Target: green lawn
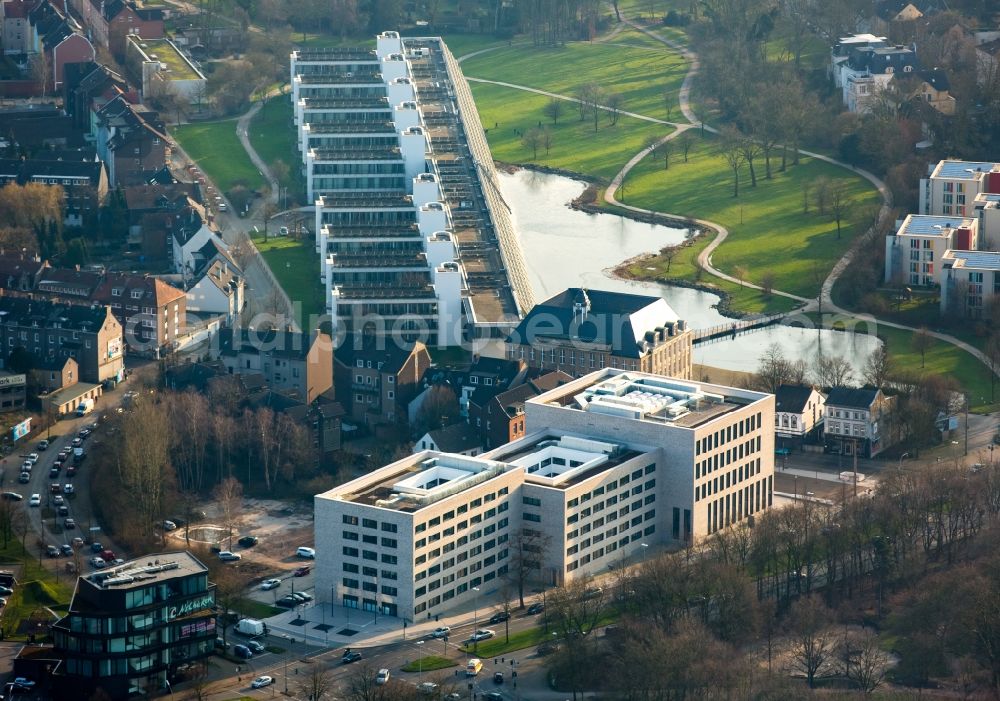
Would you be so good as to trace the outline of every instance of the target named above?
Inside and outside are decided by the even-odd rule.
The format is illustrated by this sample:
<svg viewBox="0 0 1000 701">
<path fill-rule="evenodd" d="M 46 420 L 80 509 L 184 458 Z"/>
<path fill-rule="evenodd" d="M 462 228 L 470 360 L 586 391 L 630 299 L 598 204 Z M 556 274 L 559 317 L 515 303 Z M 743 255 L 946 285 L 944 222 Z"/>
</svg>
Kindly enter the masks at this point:
<svg viewBox="0 0 1000 701">
<path fill-rule="evenodd" d="M 502 630 L 498 630 L 496 637 L 479 643 L 474 653 L 482 658 L 494 657 L 501 654 L 534 646 L 552 636 L 545 632 L 543 628 L 539 627 L 512 633 L 508 643 Z M 465 643 L 461 649 L 468 654 L 474 654 L 472 643 Z"/>
<path fill-rule="evenodd" d="M 597 133 L 593 129 L 592 121 L 581 122 L 574 105 L 566 102 L 564 114 L 554 126 L 541 112 L 548 100 L 544 96 L 490 84 L 470 83 L 479 113 L 495 160 L 510 163 L 534 163 L 610 180 L 633 155 L 644 147 L 648 138 L 668 134 L 672 128 L 622 116 L 616 126 L 610 126 L 606 118 L 602 118 Z M 515 129 L 522 133 L 537 126 L 539 120 L 552 131 L 552 145 L 547 155 L 544 148 L 539 148 L 537 158 L 522 142 Z"/>
<path fill-rule="evenodd" d="M 270 98 L 253 119 L 249 129 L 249 139 L 263 162 L 269 166 L 279 159 L 288 166 L 288 175 L 279 179 L 279 186 L 289 188 L 288 200 L 290 207 L 299 197 L 304 197 L 305 183 L 302 173 L 302 157 L 296 144 L 297 132 L 292 122 L 293 112 L 290 96 L 286 95 L 279 95 Z"/>
<path fill-rule="evenodd" d="M 319 263 L 312 238 L 308 236 L 299 240 L 292 237 L 272 237 L 265 243 L 262 235 L 252 239 L 292 303 L 301 305 L 301 315 L 297 320 L 304 330 L 311 330 L 310 317 L 323 315 L 325 311 L 325 291 L 319 280 Z"/>
<path fill-rule="evenodd" d="M 586 83 L 596 83 L 606 90 L 622 95 L 622 109 L 660 119 L 667 119 L 664 94 L 669 95 L 672 119 L 677 117 L 677 93 L 687 71 L 687 64 L 683 59 L 665 48 L 628 47 L 580 42 L 557 48 L 525 46 L 499 49 L 463 62 L 465 76 L 516 83 L 569 96 Z M 568 105 L 572 112 L 577 113 L 574 105 Z"/>
<path fill-rule="evenodd" d="M 234 604 L 232 608 L 242 613 L 245 617 L 257 619 L 261 619 L 270 617 L 286 611 L 287 609 L 280 608 L 249 598 L 240 598 Z"/>
<path fill-rule="evenodd" d="M 926 351 L 923 366 L 919 352 L 913 349 L 912 342 L 913 333 L 879 325 L 878 334 L 886 344 L 895 367 L 899 370 L 922 374 L 936 374 L 955 378 L 969 396 L 970 406 L 975 411 L 989 411 L 997 409 L 995 405 L 991 406 L 990 387 L 990 375 L 986 366 L 961 349 L 942 341 L 934 340 L 930 348 Z"/>
<path fill-rule="evenodd" d="M 11 564 L 22 567 L 14 593 L 8 597 L 7 605 L 3 608 L 0 620 L 5 639 L 25 639 L 25 632 L 18 632 L 23 622 L 35 617 L 48 623 L 53 619 L 46 610 L 51 608 L 56 612 L 65 612 L 72 595 L 72 587 L 75 582 L 75 576 L 62 574 L 57 577 L 55 573 L 39 565 L 39 560 L 23 553 L 21 543 L 17 541 L 11 541 L 8 545 L 0 550 L 0 569 L 12 569 Z M 61 567 L 63 562 L 56 563 Z"/>
<path fill-rule="evenodd" d="M 171 130 L 173 136 L 188 155 L 206 174 L 222 192 L 227 192 L 236 185 L 242 184 L 251 189 L 258 189 L 264 184 L 262 178 L 240 143 L 236 133 L 236 120 L 225 120 L 215 122 L 188 124 L 175 127 Z"/>
<path fill-rule="evenodd" d="M 401 668 L 403 672 L 422 672 L 431 671 L 449 668 L 458 665 L 455 661 L 447 658 L 431 655 L 413 661 L 408 663 Z"/>
<path fill-rule="evenodd" d="M 732 173 L 716 150 L 715 139 L 710 136 L 696 138 L 687 164 L 678 153 L 672 157 L 670 170 L 664 170 L 662 159 L 647 157 L 631 173 L 626 184 L 626 203 L 662 212 L 707 219 L 727 227 L 731 234 L 713 255 L 712 263 L 721 270 L 735 276 L 738 265 L 746 268 L 748 281 L 759 283 L 766 272 L 775 275 L 777 289 L 806 297 L 816 296 L 821 281 L 850 244 L 857 227 L 855 222 L 867 208 L 878 201 L 878 193 L 866 181 L 844 169 L 804 157 L 798 166 L 790 166 L 785 173 L 777 173 L 777 164 L 773 162 L 773 180 L 764 179 L 764 162 L 756 163 L 758 186 L 752 189 L 746 167 L 742 167 L 740 197 L 733 197 Z M 837 239 L 837 227 L 831 216 L 818 214 L 814 205 L 806 215 L 802 207 L 802 182 L 816 182 L 821 177 L 846 183 L 849 202 L 847 218 L 843 221 L 841 238 Z M 674 260 L 670 275 L 688 279 L 695 274 L 687 261 Z M 653 262 L 657 275 L 663 266 Z M 742 300 L 736 300 L 736 306 L 742 308 Z"/>
</svg>

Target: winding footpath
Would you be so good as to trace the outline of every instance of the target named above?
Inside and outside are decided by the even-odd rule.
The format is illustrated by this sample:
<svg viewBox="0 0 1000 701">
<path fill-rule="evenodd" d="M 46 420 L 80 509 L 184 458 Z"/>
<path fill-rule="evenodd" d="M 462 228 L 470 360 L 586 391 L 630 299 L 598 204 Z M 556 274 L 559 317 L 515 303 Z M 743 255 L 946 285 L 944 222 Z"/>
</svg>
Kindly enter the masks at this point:
<svg viewBox="0 0 1000 701">
<path fill-rule="evenodd" d="M 712 263 L 712 254 L 728 238 L 729 232 L 723 225 L 711 221 L 637 207 L 623 203 L 616 196 L 629 172 L 661 143 L 674 139 L 685 131 L 696 128 L 712 133 L 718 133 L 717 129 L 699 120 L 691 104 L 691 86 L 700 66 L 698 55 L 685 45 L 662 36 L 635 21 L 623 18 L 621 23 L 605 40 L 617 35 L 623 25 L 627 25 L 661 43 L 680 55 L 688 62 L 689 68 L 678 94 L 679 106 L 686 122 L 672 122 L 622 110 L 620 114 L 641 120 L 673 127 L 674 131 L 634 155 L 614 177 L 604 193 L 605 203 L 636 213 L 688 219 L 716 233 L 713 239 L 697 257 L 697 265 L 714 277 L 745 287 L 762 290 L 761 286 L 734 277 L 714 267 Z M 843 309 L 832 300 L 832 290 L 836 282 L 854 259 L 866 239 L 866 234 L 859 237 L 836 263 L 822 284 L 818 298 L 808 298 L 773 288 L 770 293 L 803 303 L 798 312 L 815 312 L 832 313 L 848 319 L 877 324 L 904 331 L 917 332 L 918 328 Z M 890 192 L 884 181 L 871 172 L 816 152 L 799 149 L 799 153 L 855 173 L 869 182 L 876 188 L 881 198 L 880 218 L 888 216 L 892 201 Z M 574 103 L 580 102 L 577 98 L 518 84 L 465 76 L 468 81 L 495 85 L 541 95 Z M 990 368 L 990 362 L 983 352 L 968 343 L 948 334 L 928 330 L 929 336 L 965 351 Z M 505 47 L 495 46 L 473 52 L 458 59 L 458 62 Z M 602 110 L 611 111 L 607 106 L 601 106 Z M 1000 367 L 994 373 L 1000 376 Z"/>
</svg>

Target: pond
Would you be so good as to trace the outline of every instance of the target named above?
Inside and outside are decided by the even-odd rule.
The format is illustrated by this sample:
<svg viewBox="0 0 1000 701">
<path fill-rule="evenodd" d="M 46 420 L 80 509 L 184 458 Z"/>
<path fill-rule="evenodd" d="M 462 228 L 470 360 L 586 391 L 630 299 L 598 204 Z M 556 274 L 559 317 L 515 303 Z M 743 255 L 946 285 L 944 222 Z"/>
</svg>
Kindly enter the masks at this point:
<svg viewBox="0 0 1000 701">
<path fill-rule="evenodd" d="M 704 291 L 646 282 L 629 281 L 613 278 L 610 271 L 629 258 L 682 242 L 687 234 L 686 229 L 638 222 L 612 214 L 592 214 L 572 209 L 567 205 L 585 189 L 586 183 L 563 176 L 522 169 L 511 173 L 499 172 L 499 182 L 505 200 L 511 208 L 536 300 L 540 302 L 569 287 L 584 287 L 663 297 L 681 318 L 686 320 L 692 328 L 704 328 L 732 322 L 717 311 L 718 296 Z M 870 353 L 879 343 L 877 337 L 824 330 L 820 331 L 776 326 L 728 340 L 697 346 L 694 362 L 735 370 L 753 371 L 760 357 L 771 343 L 778 343 L 789 359 L 802 359 L 812 365 L 820 350 L 847 358 L 859 373 Z"/>
</svg>

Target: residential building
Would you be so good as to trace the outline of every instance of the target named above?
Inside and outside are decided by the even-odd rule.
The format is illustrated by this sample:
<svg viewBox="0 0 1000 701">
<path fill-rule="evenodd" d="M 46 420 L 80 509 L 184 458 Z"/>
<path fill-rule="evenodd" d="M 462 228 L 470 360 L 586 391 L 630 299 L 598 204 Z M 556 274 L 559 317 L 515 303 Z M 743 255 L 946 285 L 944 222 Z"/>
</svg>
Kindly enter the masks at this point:
<svg viewBox="0 0 1000 701">
<path fill-rule="evenodd" d="M 1000 84 L 1000 37 L 980 44 L 976 46 L 977 83 L 982 86 L 994 86 Z"/>
<path fill-rule="evenodd" d="M 86 132 L 88 140 L 93 144 L 97 134 L 96 114 L 106 103 L 123 94 L 133 101 L 138 101 L 138 96 L 130 93 L 130 89 L 124 77 L 102 64 L 90 62 L 68 65 L 64 77 L 64 100 L 65 110 L 75 127 Z"/>
<path fill-rule="evenodd" d="M 923 3 L 906 0 L 879 0 L 875 6 L 875 13 L 871 20 L 871 27 L 873 32 L 888 33 L 894 29 L 894 25 L 914 22 L 923 17 L 924 13 L 919 6 Z"/>
<path fill-rule="evenodd" d="M 88 382 L 120 381 L 123 377 L 124 340 L 122 327 L 107 306 L 88 306 L 58 303 L 41 300 L 0 296 L 0 362 L 18 348 L 30 355 L 34 363 L 73 357 L 79 365 L 79 379 Z"/>
<path fill-rule="evenodd" d="M 971 217 L 915 215 L 907 215 L 895 233 L 886 236 L 885 283 L 930 287 L 941 284 L 941 262 L 946 250 L 975 250 L 979 247 L 978 220 Z"/>
<path fill-rule="evenodd" d="M 945 71 L 939 67 L 934 68 L 917 70 L 915 74 L 917 85 L 912 95 L 928 106 L 945 115 L 954 115 L 956 107 L 956 99 L 950 95 L 950 82 Z"/>
<path fill-rule="evenodd" d="M 309 195 L 316 201 L 316 244 L 321 260 L 320 276 L 327 290 L 327 307 L 336 324 L 351 332 L 394 334 L 443 346 L 456 345 L 469 338 L 504 335 L 531 305 L 531 289 L 508 209 L 500 196 L 493 161 L 464 75 L 443 41 L 436 38 L 405 38 L 392 31 L 378 35 L 375 50 L 334 48 L 297 50 L 291 56 L 292 100 Z"/>
<path fill-rule="evenodd" d="M 288 331 L 246 329 L 237 327 L 222 329 L 217 338 L 218 347 L 214 351 L 230 374 L 257 373 L 262 374 L 270 388 L 296 398 L 305 404 L 309 404 L 333 387 L 333 343 L 330 336 L 318 331 L 312 334 Z"/>
<path fill-rule="evenodd" d="M 99 108 L 95 116 L 97 152 L 108 169 L 109 182 L 114 187 L 135 185 L 147 182 L 152 174 L 162 169 L 166 164 L 166 147 L 169 140 L 165 133 L 163 122 L 156 112 L 142 106 L 129 103 L 123 96 L 119 95 Z"/>
<path fill-rule="evenodd" d="M 523 382 L 529 375 L 526 363 L 477 355 L 468 363 L 445 364 L 437 363 L 427 369 L 422 379 L 422 391 L 418 393 L 408 406 L 408 419 L 412 426 L 415 422 L 425 400 L 437 385 L 445 385 L 455 393 L 459 404 L 459 414 L 463 420 L 470 420 L 473 410 L 474 398 L 482 408 L 490 398 L 498 393 Z"/>
<path fill-rule="evenodd" d="M 943 160 L 928 167 L 928 177 L 920 180 L 918 214 L 941 216 L 971 216 L 973 212 L 973 203 L 977 195 L 983 192 L 1000 193 L 1000 163 L 951 160 Z"/>
<path fill-rule="evenodd" d="M 29 159 L 0 159 L 0 187 L 12 182 L 24 185 L 30 183 L 62 186 L 64 193 L 64 225 L 69 226 L 82 226 L 86 223 L 95 225 L 99 211 L 105 200 L 108 190 L 108 181 L 104 167 L 92 149 L 58 151 L 48 150 L 39 150 Z"/>
<path fill-rule="evenodd" d="M 94 45 L 84 36 L 80 24 L 59 5 L 46 0 L 41 0 L 28 14 L 29 31 L 31 35 L 28 41 L 30 54 L 44 54 L 47 63 L 48 73 L 42 81 L 43 92 L 62 90 L 66 64 L 93 62 L 96 56 Z"/>
<path fill-rule="evenodd" d="M 97 383 L 77 382 L 61 389 L 39 396 L 43 410 L 56 417 L 71 416 L 86 399 L 95 402 L 103 395 L 103 384 Z"/>
<path fill-rule="evenodd" d="M 828 394 L 825 405 L 824 440 L 828 452 L 872 458 L 890 446 L 888 426 L 895 399 L 886 395 L 879 389 L 834 387 Z"/>
<path fill-rule="evenodd" d="M 34 3 L 29 0 L 3 0 L 1 14 L 3 23 L 2 44 L 4 55 L 21 55 L 29 53 L 31 34 L 28 22 L 28 14 Z"/>
<path fill-rule="evenodd" d="M 79 365 L 73 357 L 53 357 L 33 361 L 29 374 L 32 386 L 36 388 L 43 393 L 55 392 L 69 387 L 77 383 L 79 378 Z"/>
<path fill-rule="evenodd" d="M 216 634 L 215 585 L 209 582 L 207 568 L 188 551 L 162 553 L 136 559 L 113 568 L 100 570 L 78 578 L 68 613 L 52 625 L 53 651 L 61 660 L 49 678 L 54 699 L 76 700 L 89 697 L 101 687 L 110 698 L 119 699 L 138 693 L 144 695 L 158 695 L 181 665 L 190 665 L 213 654 Z M 20 665 L 15 661 L 19 674 L 27 662 Z"/>
<path fill-rule="evenodd" d="M 804 442 L 815 442 L 822 434 L 821 429 L 825 414 L 825 397 L 819 390 L 810 385 L 793 385 L 781 384 L 775 394 L 775 421 L 776 447 L 783 449 L 800 448 Z"/>
<path fill-rule="evenodd" d="M 108 48 L 119 60 L 124 56 L 126 36 L 137 35 L 145 39 L 156 39 L 164 37 L 164 10 L 160 8 L 144 8 L 141 3 L 130 0 L 69 0 L 69 4 L 77 15 L 81 17 L 89 35 L 96 45 Z"/>
<path fill-rule="evenodd" d="M 164 38 L 150 39 L 130 34 L 126 39 L 125 64 L 131 80 L 140 86 L 143 97 L 172 94 L 194 101 L 205 98 L 206 77 L 193 63 L 171 40 Z"/>
<path fill-rule="evenodd" d="M 526 361 L 529 367 L 545 370 L 559 370 L 578 377 L 604 367 L 610 367 L 683 378 L 691 377 L 692 333 L 663 299 L 649 296 L 575 288 L 570 288 L 533 307 L 505 342 L 507 359 Z"/>
<path fill-rule="evenodd" d="M 419 438 L 414 445 L 414 452 L 430 451 L 437 452 L 444 452 L 461 455 L 474 456 L 484 452 L 481 436 L 477 430 L 463 420 L 445 427 L 429 431 Z"/>
<path fill-rule="evenodd" d="M 335 351 L 334 378 L 337 395 L 351 421 L 373 430 L 405 426 L 407 419 L 407 407 L 421 389 L 420 383 L 431 361 L 427 348 L 423 343 L 415 342 L 408 348 L 377 338 L 348 337 Z"/>
<path fill-rule="evenodd" d="M 187 332 L 187 301 L 185 292 L 155 277 L 108 272 L 91 298 L 102 304 L 109 305 L 123 327 L 130 352 L 147 353 L 157 356 L 171 352 L 177 344 L 178 338 Z"/>
<path fill-rule="evenodd" d="M 539 557 L 532 578 L 539 585 L 560 585 L 601 572 L 655 544 L 692 543 L 771 507 L 773 491 L 773 395 L 607 368 L 558 387 L 526 402 L 529 435 L 476 457 L 424 450 L 315 496 L 316 588 L 318 602 L 378 612 L 412 621 L 428 619 L 455 606 L 472 603 L 478 592 L 497 588 L 513 566 L 511 550 L 528 539 Z"/>
<path fill-rule="evenodd" d="M 477 428 L 481 436 L 481 442 L 489 449 L 514 441 L 526 435 L 525 405 L 528 400 L 552 389 L 573 379 L 570 375 L 560 370 L 546 372 L 502 392 L 485 396 L 485 403 L 481 403 L 484 397 L 477 392 L 473 394 L 470 404 L 469 422 Z"/>
<path fill-rule="evenodd" d="M 842 38 L 834 48 L 832 62 L 835 84 L 841 89 L 843 102 L 849 112 L 864 113 L 870 110 L 878 94 L 887 88 L 897 73 L 907 77 L 917 69 L 916 54 L 912 49 L 898 45 L 888 45 L 884 37 L 865 34 Z"/>
<path fill-rule="evenodd" d="M 978 217 L 979 231 L 981 242 L 980 249 L 991 251 L 1000 250 L 1000 193 L 988 192 L 983 192 L 976 195 L 973 204 L 973 216 Z"/>
<path fill-rule="evenodd" d="M 942 279 L 940 293 L 940 309 L 942 314 L 962 318 L 981 318 L 986 314 L 997 314 L 1000 310 L 996 305 L 1000 300 L 1000 252 L 992 251 L 970 251 L 950 250 L 945 252 L 942 261 Z"/>
</svg>

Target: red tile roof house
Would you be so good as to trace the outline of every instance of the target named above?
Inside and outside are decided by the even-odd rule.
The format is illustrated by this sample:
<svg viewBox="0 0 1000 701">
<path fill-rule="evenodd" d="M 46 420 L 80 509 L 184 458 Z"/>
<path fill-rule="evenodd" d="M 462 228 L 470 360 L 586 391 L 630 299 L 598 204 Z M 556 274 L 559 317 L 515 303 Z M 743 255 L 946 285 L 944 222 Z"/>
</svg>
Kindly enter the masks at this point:
<svg viewBox="0 0 1000 701">
<path fill-rule="evenodd" d="M 72 18 L 65 15 L 54 5 L 47 0 L 43 0 L 36 8 L 29 13 L 29 21 L 33 35 L 32 48 L 36 53 L 44 52 L 49 62 L 52 73 L 49 84 L 41 87 L 47 91 L 59 91 L 62 87 L 66 64 L 92 62 L 96 56 L 93 45 L 81 32 L 78 24 Z"/>
</svg>

